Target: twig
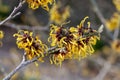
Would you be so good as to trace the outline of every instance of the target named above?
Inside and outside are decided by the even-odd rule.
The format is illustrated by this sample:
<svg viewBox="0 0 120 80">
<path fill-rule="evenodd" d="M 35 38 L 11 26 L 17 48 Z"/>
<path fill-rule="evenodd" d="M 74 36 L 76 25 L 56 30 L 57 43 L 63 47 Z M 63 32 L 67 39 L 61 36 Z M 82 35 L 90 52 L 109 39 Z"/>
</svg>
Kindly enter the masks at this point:
<svg viewBox="0 0 120 80">
<path fill-rule="evenodd" d="M 36 60 L 40 57 L 37 57 L 31 60 L 27 60 L 27 62 L 24 57 L 26 56 L 24 55 L 23 54 L 23 59 L 21 63 L 10 73 L 2 80 L 10 80 L 13 75 L 22 68 L 33 62 L 38 61 Z"/>
<path fill-rule="evenodd" d="M 100 71 L 98 75 L 94 78 L 91 80 L 104 80 L 104 78 L 106 75 L 111 69 L 113 66 L 114 69 L 117 68 L 116 66 L 114 66 L 115 61 L 117 56 L 116 55 L 113 51 L 110 52 L 113 54 L 109 54 L 109 57 L 108 57 L 106 62 L 103 58 L 99 57 L 101 58 L 97 58 L 97 60 L 95 60 L 95 62 L 101 65 L 103 64 L 103 67 Z M 119 68 L 120 67 L 118 67 L 118 68 Z M 113 70 L 113 69 L 112 68 L 112 70 Z"/>
<path fill-rule="evenodd" d="M 104 78 L 108 72 L 112 72 L 116 70 L 119 70 L 120 68 L 120 66 L 118 65 L 114 65 L 107 62 L 101 58 L 101 59 L 96 60 L 94 59 L 89 59 L 95 62 L 96 64 L 103 65 L 103 67 L 100 71 L 100 72 L 96 77 L 91 79 L 92 80 L 104 80 Z M 100 60 L 100 61 L 99 62 L 99 60 Z M 115 80 L 116 80 L 116 79 L 115 78 Z"/>
<path fill-rule="evenodd" d="M 111 68 L 112 67 L 111 63 L 107 62 L 105 62 L 103 67 L 98 75 L 93 79 L 91 80 L 104 80 L 104 78 L 108 72 Z"/>
<path fill-rule="evenodd" d="M 22 6 L 25 2 L 26 1 L 20 1 L 20 2 L 17 7 L 15 7 L 11 13 L 7 18 L 0 22 L 0 26 L 3 25 L 3 24 L 11 19 L 15 18 L 16 16 L 20 15 L 21 12 L 17 12 Z"/>
<path fill-rule="evenodd" d="M 101 21 L 104 26 L 106 26 L 106 21 L 99 9 L 97 4 L 95 0 L 90 0 L 92 5 L 93 5 L 93 8 L 96 14 Z M 113 40 L 114 39 L 113 36 L 107 28 L 105 27 L 107 33 L 109 37 Z"/>
<path fill-rule="evenodd" d="M 23 59 L 22 62 L 2 80 L 10 80 L 12 76 L 18 71 L 24 67 L 38 60 L 39 57 L 40 58 L 41 56 L 38 56 L 32 59 L 32 60 L 26 60 L 26 55 L 23 55 Z M 47 52 L 49 52 L 49 54 L 51 54 L 59 50 L 63 49 L 63 48 L 59 48 L 57 49 L 53 47 L 53 48 L 49 48 Z M 53 50 L 52 52 L 49 52 L 49 51 Z M 44 54 L 46 54 L 46 52 Z M 54 50 L 53 49 L 54 49 Z"/>
<path fill-rule="evenodd" d="M 31 27 L 26 25 L 17 25 L 13 23 L 11 23 L 6 21 L 8 21 L 11 19 L 15 18 L 17 16 L 21 14 L 21 12 L 17 12 L 22 6 L 25 3 L 25 0 L 22 1 L 22 0 L 20 0 L 20 2 L 17 7 L 15 7 L 11 13 L 7 18 L 0 22 L 0 26 L 3 25 L 16 29 L 16 30 L 19 30 L 19 29 L 27 29 L 27 30 L 43 30 L 43 31 L 47 31 L 49 28 L 50 23 L 47 24 L 46 26 L 40 27 L 40 26 L 34 26 L 34 27 Z M 7 23 L 6 22 L 7 22 Z"/>
<path fill-rule="evenodd" d="M 20 25 L 8 22 L 2 25 L 18 30 L 22 29 L 33 30 L 40 30 L 41 32 L 41 30 L 45 31 L 49 30 L 49 26 L 48 28 L 49 25 L 45 26 L 32 26 L 32 27 L 25 25 Z"/>
<path fill-rule="evenodd" d="M 113 36 L 115 41 L 118 37 L 119 33 L 119 28 L 115 28 L 117 29 L 115 30 Z"/>
</svg>

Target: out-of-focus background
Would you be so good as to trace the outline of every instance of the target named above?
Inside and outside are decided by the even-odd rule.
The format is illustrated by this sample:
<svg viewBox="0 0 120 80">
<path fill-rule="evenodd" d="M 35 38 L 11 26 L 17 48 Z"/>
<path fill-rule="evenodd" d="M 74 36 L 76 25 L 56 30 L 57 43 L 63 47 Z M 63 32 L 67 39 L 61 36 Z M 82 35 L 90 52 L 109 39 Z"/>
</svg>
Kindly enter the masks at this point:
<svg viewBox="0 0 120 80">
<path fill-rule="evenodd" d="M 114 35 L 116 30 L 112 31 L 108 31 L 104 28 L 103 32 L 101 34 L 101 40 L 97 42 L 98 43 L 94 46 L 95 52 L 94 54 L 84 59 L 79 61 L 77 60 L 65 60 L 62 65 L 61 67 L 55 65 L 51 65 L 48 58 L 46 58 L 44 63 L 40 63 L 38 67 L 36 67 L 34 63 L 28 66 L 16 73 L 12 80 L 120 80 L 120 42 L 114 43 L 115 39 L 114 40 L 109 37 L 109 33 L 113 34 Z M 45 44 L 50 45 L 47 40 L 49 36 L 49 30 L 44 27 L 48 27 L 50 22 L 49 18 L 50 18 L 49 12 L 41 8 L 41 7 L 35 10 L 28 8 L 28 4 L 26 2 L 20 10 L 21 14 L 13 19 L 4 24 L 4 25 L 0 26 L 0 30 L 4 31 L 4 38 L 0 41 L 2 42 L 2 46 L 0 48 L 0 80 L 5 76 L 19 64 L 22 59 L 22 56 L 24 51 L 17 48 L 16 42 L 14 36 L 13 38 L 13 34 L 17 32 L 18 30 L 27 25 L 28 29 L 24 29 L 26 30 L 31 29 L 35 34 L 39 35 L 42 40 Z M 89 16 L 89 20 L 91 23 L 91 27 L 95 29 L 98 29 L 102 23 L 99 17 L 94 10 L 95 10 L 96 7 L 92 4 L 92 0 L 61 0 L 57 0 L 60 1 L 64 5 L 68 5 L 70 8 L 70 17 L 67 19 L 71 22 L 65 25 L 68 26 L 74 26 L 78 25 L 83 18 L 87 16 Z M 113 4 L 113 0 L 93 0 L 94 1 L 96 2 L 100 12 L 101 12 L 103 16 L 106 20 L 110 19 L 113 14 L 117 11 L 115 5 Z M 14 7 L 18 5 L 19 1 L 20 0 L 0 0 L 0 21 L 6 18 L 12 11 Z M 34 29 L 35 26 L 39 27 L 39 29 Z M 110 45 L 115 45 L 115 48 Z M 118 34 L 118 41 L 120 36 Z M 120 22 L 120 17 L 119 19 L 119 24 Z M 117 51 L 117 53 L 115 49 L 119 50 Z"/>
</svg>

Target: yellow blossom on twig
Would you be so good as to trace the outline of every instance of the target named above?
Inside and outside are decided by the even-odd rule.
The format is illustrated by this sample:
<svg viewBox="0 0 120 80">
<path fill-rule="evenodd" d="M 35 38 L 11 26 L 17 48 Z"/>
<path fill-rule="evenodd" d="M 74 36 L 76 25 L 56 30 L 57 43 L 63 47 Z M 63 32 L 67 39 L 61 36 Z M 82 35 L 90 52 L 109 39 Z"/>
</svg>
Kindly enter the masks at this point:
<svg viewBox="0 0 120 80">
<path fill-rule="evenodd" d="M 49 4 L 51 4 L 55 1 L 53 0 L 26 0 L 26 1 L 28 4 L 30 8 L 35 9 L 39 8 L 40 6 L 44 9 L 48 11 L 49 11 L 48 3 Z"/>
<path fill-rule="evenodd" d="M 85 20 L 89 17 L 85 17 L 77 27 L 72 27 L 68 29 L 67 29 L 62 26 L 60 27 L 53 25 L 52 26 L 50 30 L 51 31 L 50 33 L 50 37 L 48 39 L 49 42 L 51 42 L 51 46 L 56 46 L 56 48 L 60 48 L 62 49 L 55 51 L 57 52 L 52 53 L 50 59 L 51 63 L 58 64 L 56 65 L 61 65 L 64 60 L 67 59 L 77 59 L 79 60 L 88 56 L 89 55 L 91 55 L 94 51 L 93 47 L 91 46 L 94 45 L 95 45 L 98 38 L 99 41 L 100 37 L 100 33 L 99 32 L 95 30 L 90 27 L 90 22 L 88 22 L 88 27 L 86 27 L 84 26 Z"/>
<path fill-rule="evenodd" d="M 14 37 L 17 37 L 16 41 L 17 40 L 16 44 L 18 45 L 18 48 L 23 49 L 24 49 L 25 53 L 26 56 L 28 60 L 30 60 L 36 57 L 41 57 L 37 60 L 42 61 L 43 61 L 42 58 L 44 57 L 44 53 L 47 49 L 47 46 L 44 44 L 43 44 L 41 40 L 39 40 L 37 36 L 35 37 L 33 37 L 33 33 L 31 32 L 20 30 L 18 33 L 14 34 Z"/>
<path fill-rule="evenodd" d="M 53 64 L 60 65 L 60 67 L 62 63 L 65 59 L 69 59 L 73 57 L 71 57 L 72 55 L 66 53 L 69 53 L 64 50 L 65 48 L 62 49 L 57 51 L 56 51 L 52 54 L 50 54 L 50 60 L 51 64 Z"/>
</svg>

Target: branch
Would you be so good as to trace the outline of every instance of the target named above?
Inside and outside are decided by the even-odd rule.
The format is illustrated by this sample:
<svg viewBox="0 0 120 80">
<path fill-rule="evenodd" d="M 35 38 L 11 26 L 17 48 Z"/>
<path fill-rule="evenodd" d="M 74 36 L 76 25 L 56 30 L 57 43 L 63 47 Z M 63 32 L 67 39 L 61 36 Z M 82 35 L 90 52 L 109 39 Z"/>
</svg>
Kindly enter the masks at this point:
<svg viewBox="0 0 120 80">
<path fill-rule="evenodd" d="M 2 80 L 10 80 L 13 75 L 18 71 L 24 67 L 38 60 L 41 56 L 38 56 L 34 58 L 31 60 L 26 60 L 26 55 L 23 55 L 23 59 L 21 63 L 12 71 Z M 50 54 L 51 54 L 59 50 L 64 49 L 62 48 L 57 48 L 57 50 L 54 46 L 53 48 L 49 48 L 48 51 L 46 52 L 43 54 L 47 54 L 48 53 L 47 52 L 50 52 L 48 54 Z M 51 51 L 52 50 L 54 51 Z"/>
<path fill-rule="evenodd" d="M 13 75 L 22 68 L 33 62 L 37 61 L 38 57 L 35 58 L 31 60 L 26 61 L 24 57 L 26 56 L 24 55 L 23 54 L 23 59 L 21 63 L 11 72 L 2 80 L 10 80 Z"/>
<path fill-rule="evenodd" d="M 91 80 L 104 80 L 104 78 L 108 72 L 111 68 L 112 67 L 111 63 L 107 62 L 105 62 L 103 67 L 100 71 L 100 73 L 93 79 Z"/>
<path fill-rule="evenodd" d="M 116 57 L 119 55 L 116 55 L 112 50 L 110 55 L 109 53 L 109 58 L 108 56 L 107 61 L 100 57 L 99 57 L 95 60 L 96 59 L 91 59 L 98 64 L 103 65 L 103 67 L 100 71 L 98 75 L 94 78 L 91 80 L 104 80 L 104 79 L 108 72 L 113 70 L 117 68 L 119 68 L 119 65 L 118 67 L 114 65 L 114 64 L 116 60 Z"/>
<path fill-rule="evenodd" d="M 93 5 L 93 7 L 94 11 L 104 26 L 106 26 L 106 21 L 99 9 L 97 4 L 95 0 L 90 0 L 92 5 Z M 107 28 L 105 27 L 107 33 L 109 37 L 113 40 L 114 39 L 113 36 Z"/>
<path fill-rule="evenodd" d="M 0 26 L 3 25 L 3 24 L 11 19 L 12 19 L 21 14 L 21 12 L 17 12 L 22 6 L 25 2 L 26 1 L 20 1 L 17 7 L 14 7 L 13 11 L 11 13 L 7 18 L 0 22 Z"/>
<path fill-rule="evenodd" d="M 50 22 L 45 26 L 42 27 L 38 26 L 32 27 L 25 25 L 17 25 L 6 21 L 8 21 L 12 19 L 21 14 L 21 12 L 17 12 L 22 6 L 25 2 L 25 0 L 21 1 L 23 0 L 20 0 L 20 2 L 17 7 L 15 7 L 11 13 L 7 18 L 0 22 L 0 26 L 3 25 L 7 26 L 8 27 L 13 28 L 17 30 L 21 29 L 34 30 L 40 30 L 47 31 L 49 28 L 49 26 L 51 22 Z M 7 22 L 7 23 L 6 24 L 6 22 Z"/>
<path fill-rule="evenodd" d="M 48 28 L 49 25 L 43 26 L 32 26 L 32 27 L 25 25 L 20 25 L 8 22 L 2 25 L 18 30 L 22 29 L 33 30 L 40 30 L 41 32 L 41 30 L 45 31 L 49 30 L 49 26 Z"/>
<path fill-rule="evenodd" d="M 119 28 L 120 27 L 116 28 L 116 31 L 115 29 L 113 36 L 115 41 L 118 37 L 119 35 Z"/>
</svg>

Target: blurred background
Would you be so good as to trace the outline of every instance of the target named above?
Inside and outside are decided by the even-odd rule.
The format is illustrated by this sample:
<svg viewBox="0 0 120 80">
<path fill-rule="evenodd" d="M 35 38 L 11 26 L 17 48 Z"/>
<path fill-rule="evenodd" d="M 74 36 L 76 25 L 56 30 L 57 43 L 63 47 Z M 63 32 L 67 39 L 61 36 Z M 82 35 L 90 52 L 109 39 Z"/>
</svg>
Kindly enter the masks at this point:
<svg viewBox="0 0 120 80">
<path fill-rule="evenodd" d="M 105 27 L 102 33 L 101 34 L 101 40 L 97 42 L 98 43 L 94 46 L 95 52 L 94 54 L 89 56 L 86 58 L 79 61 L 75 60 L 65 60 L 62 65 L 61 67 L 55 65 L 51 65 L 48 58 L 46 58 L 44 63 L 40 63 L 38 67 L 36 67 L 34 63 L 27 66 L 23 69 L 19 71 L 13 76 L 12 80 L 120 80 L 120 42 L 119 37 L 120 37 L 119 33 L 119 29 L 120 25 L 116 27 L 115 26 L 116 22 L 114 22 L 113 26 L 111 26 L 116 28 L 114 30 L 109 30 L 109 27 Z M 14 36 L 13 38 L 13 34 L 17 32 L 19 29 L 23 29 L 32 31 L 36 34 L 40 36 L 41 39 L 45 44 L 50 45 L 47 40 L 49 36 L 49 26 L 51 22 L 50 20 L 50 16 L 49 12 L 41 8 L 41 7 L 35 10 L 28 8 L 28 4 L 26 3 L 25 3 L 20 10 L 21 14 L 13 19 L 0 26 L 0 31 L 1 29 L 4 33 L 4 38 L 0 40 L 2 42 L 2 46 L 0 48 L 0 80 L 5 76 L 12 70 L 21 62 L 24 51 L 17 48 L 16 42 Z M 62 4 L 62 9 L 66 8 L 64 7 L 69 5 L 69 9 L 70 17 L 68 17 L 67 21 L 71 22 L 65 25 L 66 27 L 78 25 L 83 18 L 87 16 L 89 16 L 89 20 L 91 23 L 91 27 L 95 29 L 99 28 L 101 24 L 103 24 L 107 25 L 107 21 L 111 20 L 111 24 L 112 22 L 111 18 L 116 11 L 119 15 L 117 18 L 119 17 L 118 21 L 117 19 L 113 20 L 114 21 L 116 20 L 120 24 L 120 15 L 120 11 L 116 8 L 115 3 L 112 2 L 115 0 L 59 0 Z M 17 6 L 19 2 L 19 0 L 0 0 L 0 21 L 4 19 L 9 16 L 15 6 Z M 101 19 L 95 10 L 96 10 L 96 6 L 94 4 L 95 1 L 97 6 L 98 6 L 98 10 L 101 12 L 102 16 L 106 21 L 104 24 Z M 113 36 L 117 34 L 117 38 Z M 118 4 L 120 1 L 118 0 Z M 52 6 L 49 7 L 52 8 Z M 35 28 L 38 27 L 38 29 Z M 112 39 L 111 37 L 112 34 Z"/>
</svg>

